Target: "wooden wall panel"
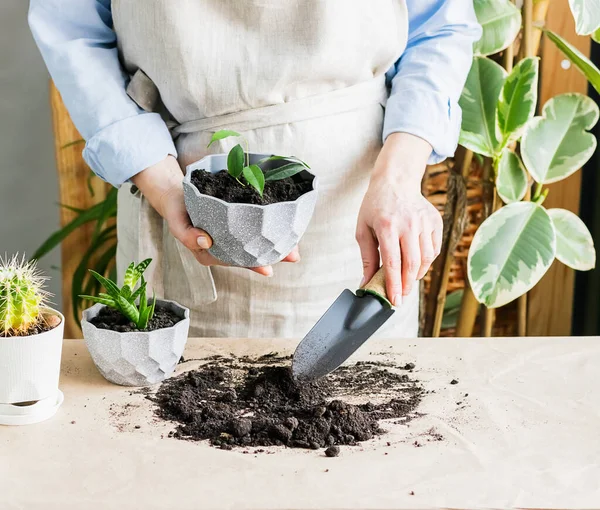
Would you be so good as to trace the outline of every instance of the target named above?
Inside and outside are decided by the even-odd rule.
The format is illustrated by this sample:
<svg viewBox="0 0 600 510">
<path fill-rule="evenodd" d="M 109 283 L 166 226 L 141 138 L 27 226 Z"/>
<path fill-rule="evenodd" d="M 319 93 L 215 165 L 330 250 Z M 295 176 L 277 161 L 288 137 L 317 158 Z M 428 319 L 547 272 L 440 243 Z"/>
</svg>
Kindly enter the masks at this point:
<svg viewBox="0 0 600 510">
<path fill-rule="evenodd" d="M 574 293 L 574 271 L 556 261 L 543 279 L 530 293 L 528 316 L 528 334 L 532 336 L 563 336 L 571 334 L 572 309 Z M 540 105 L 555 95 L 567 92 L 587 93 L 587 81 L 572 64 L 568 69 L 564 68 L 568 62 L 561 52 L 547 39 L 543 41 L 541 68 L 541 88 Z M 564 37 L 586 55 L 590 52 L 589 38 L 576 36 L 573 18 L 570 12 L 567 0 L 554 0 L 550 3 L 546 27 Z M 568 179 L 549 186 L 550 191 L 544 205 L 548 207 L 561 207 L 578 213 L 581 184 L 581 173 L 577 172 Z"/>
</svg>

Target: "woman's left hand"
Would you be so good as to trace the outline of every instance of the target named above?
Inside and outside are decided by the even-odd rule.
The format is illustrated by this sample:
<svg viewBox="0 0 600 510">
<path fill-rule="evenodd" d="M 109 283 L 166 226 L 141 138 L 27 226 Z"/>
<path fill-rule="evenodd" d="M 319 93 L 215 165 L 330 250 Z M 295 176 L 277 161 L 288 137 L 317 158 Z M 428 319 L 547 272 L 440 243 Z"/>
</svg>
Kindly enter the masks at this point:
<svg viewBox="0 0 600 510">
<path fill-rule="evenodd" d="M 410 294 L 416 282 L 424 277 L 435 258 L 439 255 L 442 242 L 443 223 L 440 213 L 421 193 L 421 181 L 432 147 L 421 138 L 405 133 L 396 133 L 388 136 L 375 165 L 368 189 L 363 200 L 358 219 L 356 238 L 360 247 L 363 264 L 363 284 L 370 280 L 380 267 L 380 259 L 385 272 L 387 295 L 395 306 L 401 306 L 402 297 Z"/>
</svg>

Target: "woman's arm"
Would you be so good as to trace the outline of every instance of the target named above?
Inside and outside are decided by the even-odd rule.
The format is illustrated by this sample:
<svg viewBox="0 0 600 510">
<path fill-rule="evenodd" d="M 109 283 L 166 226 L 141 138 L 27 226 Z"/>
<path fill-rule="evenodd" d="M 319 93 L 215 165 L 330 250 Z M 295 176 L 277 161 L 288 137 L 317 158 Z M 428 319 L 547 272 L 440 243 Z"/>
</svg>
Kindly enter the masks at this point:
<svg viewBox="0 0 600 510">
<path fill-rule="evenodd" d="M 480 29 L 473 10 L 472 0 L 407 0 L 409 16 L 409 38 L 406 50 L 400 59 L 388 73 L 391 84 L 391 94 L 386 106 L 383 137 L 384 146 L 378 158 L 359 216 L 356 235 L 361 249 L 365 280 L 371 279 L 381 263 L 386 272 L 387 293 L 398 307 L 404 296 L 410 294 L 416 280 L 423 277 L 440 250 L 443 226 L 439 212 L 422 196 L 420 183 L 427 163 L 433 164 L 453 155 L 457 145 L 461 121 L 461 115 L 458 101 L 472 61 L 472 45 L 480 36 Z"/>
<path fill-rule="evenodd" d="M 131 177 L 171 155 L 176 155 L 176 150 L 166 125 L 158 114 L 144 112 L 126 94 L 127 76 L 121 67 L 118 56 L 115 33 L 112 28 L 111 0 L 31 0 L 28 19 L 31 30 L 54 82 L 58 89 L 75 125 L 87 143 L 84 150 L 84 159 L 98 176 L 116 186 L 128 181 Z"/>
</svg>

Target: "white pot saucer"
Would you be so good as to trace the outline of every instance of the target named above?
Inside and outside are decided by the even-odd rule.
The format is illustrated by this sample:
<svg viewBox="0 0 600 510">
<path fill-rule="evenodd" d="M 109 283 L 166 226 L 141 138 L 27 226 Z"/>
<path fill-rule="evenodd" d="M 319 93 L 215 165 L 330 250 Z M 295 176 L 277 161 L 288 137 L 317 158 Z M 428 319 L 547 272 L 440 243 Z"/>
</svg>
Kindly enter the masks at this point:
<svg viewBox="0 0 600 510">
<path fill-rule="evenodd" d="M 56 395 L 39 401 L 34 404 L 26 406 L 22 406 L 10 404 L 0 404 L 0 425 L 27 425 L 41 422 L 54 416 L 64 401 L 64 394 L 59 389 Z"/>
</svg>

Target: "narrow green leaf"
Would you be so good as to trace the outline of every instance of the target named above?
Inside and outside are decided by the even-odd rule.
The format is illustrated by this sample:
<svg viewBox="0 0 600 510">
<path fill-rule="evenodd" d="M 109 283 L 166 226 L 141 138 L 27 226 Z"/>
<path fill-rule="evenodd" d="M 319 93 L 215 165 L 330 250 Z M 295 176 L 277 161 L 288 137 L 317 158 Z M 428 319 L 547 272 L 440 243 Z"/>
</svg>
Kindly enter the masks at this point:
<svg viewBox="0 0 600 510">
<path fill-rule="evenodd" d="M 133 288 L 135 285 L 134 279 L 135 275 L 135 263 L 131 262 L 126 271 L 124 277 L 123 282 L 125 286 L 130 286 L 128 287 Z"/>
<path fill-rule="evenodd" d="M 227 162 L 228 173 L 237 180 L 240 177 L 243 171 L 244 165 L 245 154 L 242 145 L 238 144 L 232 148 L 228 155 Z"/>
<path fill-rule="evenodd" d="M 131 297 L 131 301 L 135 303 L 135 300 L 142 295 L 143 291 L 144 293 L 146 288 L 146 283 L 144 278 L 142 275 L 141 280 L 141 284 L 139 288 L 133 293 Z"/>
<path fill-rule="evenodd" d="M 116 284 L 110 280 L 101 275 L 95 271 L 90 269 L 89 271 L 104 287 L 107 291 L 109 295 L 115 299 L 120 295 L 120 291 Z"/>
<path fill-rule="evenodd" d="M 483 30 L 482 37 L 474 45 L 474 51 L 475 55 L 481 55 L 485 56 L 495 54 L 509 46 L 515 39 L 521 27 L 521 15 L 520 11 L 513 3 L 508 0 L 474 0 L 473 4 L 477 18 Z"/>
<path fill-rule="evenodd" d="M 214 142 L 230 137 L 239 137 L 242 135 L 232 130 L 221 130 L 214 133 L 207 147 L 207 148 L 211 146 Z"/>
<path fill-rule="evenodd" d="M 147 258 L 141 262 L 135 267 L 134 274 L 135 274 L 132 287 L 137 283 L 152 261 L 152 259 L 151 258 Z"/>
<path fill-rule="evenodd" d="M 156 296 L 154 290 L 153 292 L 152 303 L 150 307 L 149 319 L 152 319 L 153 315 L 154 316 L 156 304 Z"/>
<path fill-rule="evenodd" d="M 82 300 L 89 301 L 102 304 L 109 307 L 114 309 L 118 309 L 117 303 L 111 298 L 107 298 L 98 296 L 84 295 L 77 296 Z"/>
<path fill-rule="evenodd" d="M 265 177 L 265 181 L 274 181 L 281 180 L 286 178 L 291 177 L 305 170 L 305 166 L 299 163 L 289 163 L 291 164 L 284 165 L 278 168 L 270 170 L 264 173 Z"/>
<path fill-rule="evenodd" d="M 596 31 L 600 26 L 600 0 L 569 0 L 569 4 L 575 20 L 576 26 L 576 31 L 578 35 L 588 35 Z"/>
<path fill-rule="evenodd" d="M 126 299 L 130 301 L 131 301 L 132 292 L 131 288 L 127 285 L 124 285 L 121 289 L 120 294 Z"/>
<path fill-rule="evenodd" d="M 527 201 L 522 201 L 509 204 L 500 209 L 483 222 L 474 236 L 468 258 L 468 276 L 471 287 L 478 301 L 491 308 L 502 306 L 518 298 L 536 285 L 546 272 L 554 260 L 556 249 L 556 237 L 554 227 L 549 215 L 543 207 Z"/>
<path fill-rule="evenodd" d="M 251 185 L 254 189 L 256 189 L 262 198 L 263 194 L 265 181 L 265 177 L 260 167 L 257 164 L 248 166 L 243 168 L 243 173 L 244 177 L 250 186 Z"/>
<path fill-rule="evenodd" d="M 549 30 L 545 30 L 544 33 L 567 57 L 584 75 L 597 92 L 600 93 L 600 70 L 584 55 L 576 48 L 560 36 L 557 34 Z"/>
<path fill-rule="evenodd" d="M 569 210 L 555 208 L 547 211 L 551 218 L 556 232 L 557 240 L 557 245 L 556 258 L 564 264 L 573 269 L 583 271 L 591 270 L 595 267 L 596 255 L 593 239 L 588 229 L 581 219 L 575 214 Z"/>
<path fill-rule="evenodd" d="M 500 144 L 496 132 L 496 111 L 501 89 L 504 83 L 507 73 L 500 65 L 489 59 L 482 57 L 475 57 L 459 102 L 463 112 L 463 117 L 460 136 L 460 143 L 468 149 L 485 156 L 494 157 L 500 150 Z"/>
<path fill-rule="evenodd" d="M 83 139 L 79 139 L 67 143 L 61 147 L 61 149 L 65 149 L 73 146 L 81 144 L 85 144 L 85 140 Z"/>
<path fill-rule="evenodd" d="M 509 149 L 504 149 L 499 160 L 496 184 L 498 195 L 506 204 L 522 200 L 526 193 L 527 189 L 527 176 L 526 171 L 519 157 Z"/>
<path fill-rule="evenodd" d="M 576 171 L 587 162 L 594 152 L 596 147 L 596 138 L 588 131 L 598 122 L 599 112 L 598 107 L 594 101 L 588 97 L 581 94 L 563 94 L 552 98 L 544 105 L 541 117 L 536 117 L 529 122 L 521 141 L 521 156 L 526 167 L 535 181 L 542 184 L 547 184 L 559 181 L 567 177 Z"/>
<path fill-rule="evenodd" d="M 511 141 L 519 139 L 527 122 L 534 116 L 537 104 L 538 90 L 539 60 L 536 56 L 521 60 L 513 69 L 503 84 L 498 103 L 497 116 L 498 138 L 502 140 L 502 147 Z"/>
<path fill-rule="evenodd" d="M 122 296 L 120 295 L 115 299 L 117 303 L 122 314 L 132 322 L 137 325 L 139 318 L 139 313 L 135 306 L 128 301 Z"/>
<path fill-rule="evenodd" d="M 139 320 L 137 324 L 137 329 L 142 330 L 146 329 L 147 326 L 149 321 L 150 317 L 151 308 L 149 307 L 139 314 Z"/>
</svg>

